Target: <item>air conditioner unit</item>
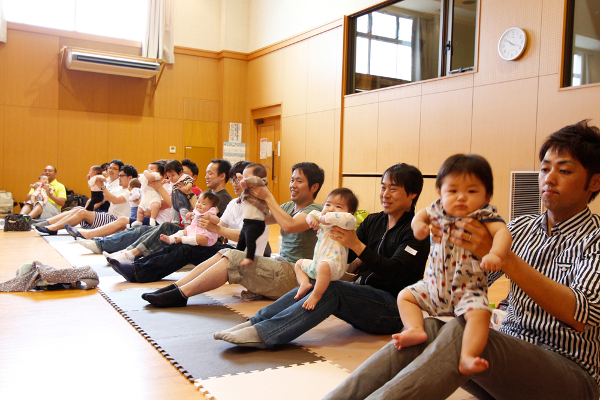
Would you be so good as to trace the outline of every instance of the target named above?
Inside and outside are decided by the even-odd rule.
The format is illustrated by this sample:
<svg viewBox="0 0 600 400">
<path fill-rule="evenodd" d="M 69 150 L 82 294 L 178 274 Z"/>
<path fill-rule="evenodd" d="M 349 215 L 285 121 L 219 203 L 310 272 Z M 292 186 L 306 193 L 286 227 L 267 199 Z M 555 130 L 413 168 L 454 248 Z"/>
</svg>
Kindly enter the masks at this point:
<svg viewBox="0 0 600 400">
<path fill-rule="evenodd" d="M 147 59 L 145 60 L 141 57 L 132 58 L 97 52 L 68 48 L 66 56 L 65 66 L 69 69 L 92 72 L 143 78 L 150 78 L 155 76 L 161 71 L 161 64 L 153 59 Z"/>
<path fill-rule="evenodd" d="M 542 206 L 538 183 L 539 171 L 511 171 L 511 178 L 509 208 L 509 221 L 521 216 L 531 214 L 541 214 L 542 210 Z"/>
</svg>

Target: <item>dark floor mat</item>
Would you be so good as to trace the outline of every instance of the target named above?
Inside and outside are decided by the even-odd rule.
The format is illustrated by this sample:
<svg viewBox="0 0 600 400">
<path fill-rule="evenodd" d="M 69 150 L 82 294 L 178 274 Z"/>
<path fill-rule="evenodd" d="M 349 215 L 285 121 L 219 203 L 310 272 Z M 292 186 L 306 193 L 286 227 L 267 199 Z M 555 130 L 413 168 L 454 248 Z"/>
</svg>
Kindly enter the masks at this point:
<svg viewBox="0 0 600 400">
<path fill-rule="evenodd" d="M 216 301 L 205 295 L 198 295 L 189 299 L 187 307 L 161 309 L 153 307 L 140 297 L 148 289 L 130 289 L 120 291 L 102 292 L 103 295 L 131 324 L 190 380 L 201 379 L 228 374 L 233 374 L 325 360 L 294 344 L 279 346 L 273 350 L 261 350 L 236 346 L 220 340 L 213 340 L 213 332 L 232 327 L 245 321 L 245 318 Z"/>
</svg>

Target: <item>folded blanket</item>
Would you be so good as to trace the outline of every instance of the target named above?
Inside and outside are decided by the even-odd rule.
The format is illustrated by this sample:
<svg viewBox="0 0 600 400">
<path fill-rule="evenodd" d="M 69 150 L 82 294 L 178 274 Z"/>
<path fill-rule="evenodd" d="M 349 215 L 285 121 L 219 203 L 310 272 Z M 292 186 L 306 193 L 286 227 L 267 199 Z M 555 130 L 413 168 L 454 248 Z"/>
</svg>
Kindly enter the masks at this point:
<svg viewBox="0 0 600 400">
<path fill-rule="evenodd" d="M 25 291 L 41 287 L 58 284 L 71 284 L 75 283 L 75 288 L 86 289 L 91 289 L 97 286 L 99 279 L 97 273 L 89 266 L 73 268 L 57 269 L 37 261 L 35 261 L 31 264 L 24 264 L 17 272 L 17 277 L 4 283 L 0 283 L 0 292 L 14 292 Z"/>
</svg>

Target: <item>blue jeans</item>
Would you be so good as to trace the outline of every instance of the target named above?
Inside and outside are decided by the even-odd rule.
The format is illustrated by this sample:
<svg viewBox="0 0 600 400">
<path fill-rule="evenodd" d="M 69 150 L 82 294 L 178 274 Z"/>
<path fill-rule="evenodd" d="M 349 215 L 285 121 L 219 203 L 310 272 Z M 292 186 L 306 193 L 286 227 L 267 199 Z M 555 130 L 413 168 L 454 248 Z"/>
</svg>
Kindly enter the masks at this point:
<svg viewBox="0 0 600 400">
<path fill-rule="evenodd" d="M 180 225 L 174 224 L 169 222 L 165 222 L 157 226 L 156 229 L 152 229 L 147 231 L 132 244 L 126 248 L 129 250 L 136 248 L 141 252 L 144 257 L 149 255 L 167 246 L 169 244 L 159 239 L 162 233 L 169 236 L 183 229 Z"/>
<path fill-rule="evenodd" d="M 369 333 L 378 334 L 391 334 L 399 332 L 402 326 L 396 301 L 396 297 L 388 292 L 368 286 L 342 281 L 332 281 L 313 311 L 302 308 L 305 299 L 295 300 L 297 288 L 292 290 L 270 305 L 260 310 L 250 320 L 265 344 L 269 347 L 279 344 L 288 343 L 317 325 L 331 315 L 338 317 L 356 328 Z"/>
<path fill-rule="evenodd" d="M 146 232 L 154 228 L 150 226 L 138 226 L 124 230 L 126 231 L 113 234 L 104 238 L 97 238 L 93 239 L 101 252 L 105 251 L 109 253 L 117 252 L 126 248 L 132 244 L 142 236 Z"/>
</svg>

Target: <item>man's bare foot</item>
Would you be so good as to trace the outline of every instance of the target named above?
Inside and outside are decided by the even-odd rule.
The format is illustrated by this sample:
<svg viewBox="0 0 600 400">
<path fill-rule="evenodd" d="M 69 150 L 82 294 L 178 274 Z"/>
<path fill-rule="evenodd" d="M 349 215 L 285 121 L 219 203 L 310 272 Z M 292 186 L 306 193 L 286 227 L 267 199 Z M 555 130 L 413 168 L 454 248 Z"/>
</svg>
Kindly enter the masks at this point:
<svg viewBox="0 0 600 400">
<path fill-rule="evenodd" d="M 420 344 L 426 341 L 428 337 L 426 332 L 422 328 L 418 327 L 413 327 L 405 330 L 399 333 L 392 335 L 392 338 L 396 340 L 394 346 L 399 350 L 404 347 L 408 347 Z"/>
<path fill-rule="evenodd" d="M 304 297 L 313 287 L 313 285 L 308 282 L 301 284 L 295 297 L 293 298 L 296 300 L 298 300 Z"/>
<path fill-rule="evenodd" d="M 307 309 L 308 310 L 313 310 L 320 299 L 321 299 L 322 295 L 319 295 L 313 292 L 303 304 L 303 308 Z"/>
<path fill-rule="evenodd" d="M 160 240 L 169 244 L 171 244 L 170 237 L 166 235 L 162 234 L 160 236 Z"/>
<path fill-rule="evenodd" d="M 250 265 L 253 261 L 252 259 L 246 258 L 241 262 L 240 261 L 240 265 L 245 266 Z"/>
<path fill-rule="evenodd" d="M 466 375 L 470 375 L 482 372 L 489 368 L 489 362 L 483 358 L 477 357 L 465 356 L 461 356 L 461 358 L 459 366 L 459 370 L 461 374 Z"/>
</svg>

